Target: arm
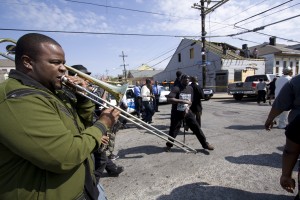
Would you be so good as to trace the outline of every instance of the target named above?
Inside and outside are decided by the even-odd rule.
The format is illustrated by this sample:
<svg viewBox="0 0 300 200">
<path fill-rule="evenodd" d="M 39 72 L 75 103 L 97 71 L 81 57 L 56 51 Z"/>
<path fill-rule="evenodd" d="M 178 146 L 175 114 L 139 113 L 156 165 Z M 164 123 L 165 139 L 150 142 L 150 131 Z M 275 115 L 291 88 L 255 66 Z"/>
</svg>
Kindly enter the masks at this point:
<svg viewBox="0 0 300 200">
<path fill-rule="evenodd" d="M 181 103 L 190 105 L 193 103 L 191 101 L 187 100 L 180 99 L 174 98 L 168 98 L 170 97 L 167 98 L 168 102 L 173 103 Z"/>
<path fill-rule="evenodd" d="M 276 117 L 284 111 L 282 110 L 280 110 L 276 108 L 272 107 L 269 113 L 267 120 L 265 121 L 265 125 L 264 125 L 266 130 L 269 131 L 272 129 L 275 117 Z"/>
<path fill-rule="evenodd" d="M 177 95 L 180 91 L 179 87 L 175 86 L 167 97 L 167 101 L 170 103 L 176 104 L 179 103 L 187 104 L 191 105 L 193 103 L 190 101 L 176 98 Z"/>
<path fill-rule="evenodd" d="M 1 140 L 8 150 L 10 150 L 11 154 L 19 157 L 32 163 L 38 167 L 56 173 L 63 173 L 73 169 L 83 162 L 94 150 L 100 146 L 103 132 L 107 130 L 112 117 L 111 110 L 106 111 L 97 124 L 86 129 L 80 121 L 72 116 L 71 112 L 60 102 L 54 98 L 50 100 L 39 95 L 24 97 L 15 101 L 11 101 L 7 100 L 6 105 L 1 104 L 1 110 L 7 113 L 6 117 L 0 116 L 0 122 L 3 132 L 8 134 L 0 134 Z"/>
<path fill-rule="evenodd" d="M 292 172 L 295 165 L 297 161 L 298 157 L 300 153 L 300 145 L 296 143 L 295 143 L 287 138 L 285 147 L 282 158 L 282 174 L 280 178 L 280 183 L 283 188 L 287 191 L 292 193 L 295 188 L 295 181 L 296 180 L 292 179 Z"/>
</svg>

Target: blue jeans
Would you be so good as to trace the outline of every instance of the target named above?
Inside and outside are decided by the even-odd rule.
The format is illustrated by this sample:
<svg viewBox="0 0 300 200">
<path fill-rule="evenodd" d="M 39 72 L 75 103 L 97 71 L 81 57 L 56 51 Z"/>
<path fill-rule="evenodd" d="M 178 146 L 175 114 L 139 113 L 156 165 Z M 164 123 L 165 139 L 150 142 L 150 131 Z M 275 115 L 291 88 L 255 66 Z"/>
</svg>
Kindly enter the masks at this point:
<svg viewBox="0 0 300 200">
<path fill-rule="evenodd" d="M 98 200 L 107 200 L 106 194 L 105 194 L 103 186 L 99 183 L 97 186 L 99 191 L 99 193 Z"/>
</svg>

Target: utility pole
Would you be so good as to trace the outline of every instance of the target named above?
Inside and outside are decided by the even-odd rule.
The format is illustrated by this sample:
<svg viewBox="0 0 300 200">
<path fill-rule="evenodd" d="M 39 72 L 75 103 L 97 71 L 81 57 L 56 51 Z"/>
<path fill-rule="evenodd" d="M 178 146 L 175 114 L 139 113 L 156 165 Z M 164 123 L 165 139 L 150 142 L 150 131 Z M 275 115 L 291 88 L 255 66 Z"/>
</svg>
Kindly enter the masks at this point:
<svg viewBox="0 0 300 200">
<path fill-rule="evenodd" d="M 123 58 L 123 65 L 120 66 L 123 66 L 123 72 L 126 83 L 127 81 L 127 74 L 126 67 L 127 65 L 128 67 L 128 63 L 126 66 L 125 62 L 125 57 L 126 57 L 128 56 L 123 54 L 125 53 L 122 51 L 122 55 L 119 56 Z"/>
<path fill-rule="evenodd" d="M 206 74 L 207 70 L 206 53 L 206 35 L 207 33 L 205 27 L 205 21 L 206 15 L 213 11 L 218 7 L 230 0 L 211 1 L 213 0 L 200 0 L 200 4 L 194 3 L 195 4 L 191 7 L 201 11 L 201 34 L 202 50 L 201 48 L 202 60 L 201 64 L 202 68 L 202 85 L 204 89 L 206 85 Z M 216 3 L 214 5 L 209 8 L 208 5 L 212 3 Z M 205 3 L 207 3 L 207 6 L 205 6 Z"/>
</svg>

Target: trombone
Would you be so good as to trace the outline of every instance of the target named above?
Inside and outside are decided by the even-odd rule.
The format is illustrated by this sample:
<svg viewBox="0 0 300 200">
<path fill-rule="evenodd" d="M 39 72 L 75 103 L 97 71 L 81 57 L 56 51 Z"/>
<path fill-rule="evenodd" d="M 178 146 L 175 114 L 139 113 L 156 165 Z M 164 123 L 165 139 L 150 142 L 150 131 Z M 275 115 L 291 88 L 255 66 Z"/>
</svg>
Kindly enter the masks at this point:
<svg viewBox="0 0 300 200">
<path fill-rule="evenodd" d="M 160 130 L 136 117 L 128 113 L 117 106 L 114 105 L 85 88 L 79 85 L 70 82 L 66 76 L 63 76 L 61 79 L 62 83 L 70 85 L 76 89 L 75 92 L 97 104 L 106 108 L 111 107 L 120 111 L 121 112 L 120 116 L 131 122 L 137 126 L 149 132 L 170 143 L 174 145 L 188 153 L 192 152 L 197 154 L 197 151 L 184 143 L 179 141 Z M 72 71 L 82 78 L 94 84 L 114 95 L 119 101 L 125 93 L 127 87 L 127 83 L 122 86 L 117 86 L 109 84 L 103 81 L 101 81 L 86 74 L 69 66 L 65 65 L 66 68 L 70 71 Z M 7 55 L 13 53 L 9 52 L 5 54 L 0 52 L 0 55 L 13 61 L 15 59 Z M 15 41 L 8 39 L 0 39 L 0 43 L 5 42 L 9 42 L 16 43 Z"/>
</svg>

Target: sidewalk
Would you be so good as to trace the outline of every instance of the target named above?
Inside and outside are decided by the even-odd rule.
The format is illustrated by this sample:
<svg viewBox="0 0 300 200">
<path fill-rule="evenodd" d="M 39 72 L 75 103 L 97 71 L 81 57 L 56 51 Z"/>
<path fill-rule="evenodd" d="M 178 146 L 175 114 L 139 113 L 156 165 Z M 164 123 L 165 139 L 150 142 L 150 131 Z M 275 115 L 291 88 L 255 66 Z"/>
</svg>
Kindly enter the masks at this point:
<svg viewBox="0 0 300 200">
<path fill-rule="evenodd" d="M 232 95 L 228 95 L 228 93 L 226 92 L 216 92 L 212 97 L 212 99 L 230 99 L 234 97 Z"/>
</svg>

